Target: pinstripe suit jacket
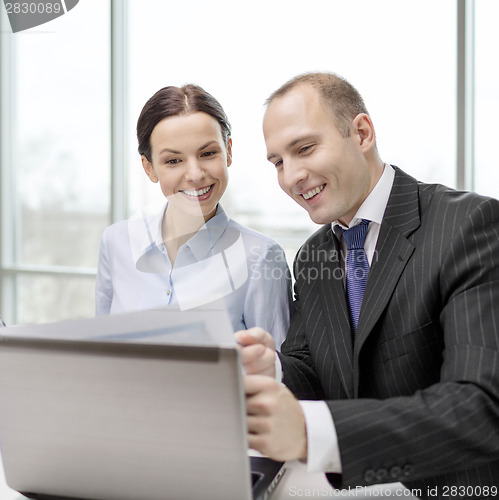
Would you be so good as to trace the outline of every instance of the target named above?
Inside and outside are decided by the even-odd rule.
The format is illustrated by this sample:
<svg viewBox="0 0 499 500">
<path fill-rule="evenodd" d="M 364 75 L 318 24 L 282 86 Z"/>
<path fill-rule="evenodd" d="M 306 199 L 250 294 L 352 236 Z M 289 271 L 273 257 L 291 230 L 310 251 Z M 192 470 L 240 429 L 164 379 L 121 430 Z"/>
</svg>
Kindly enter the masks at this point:
<svg viewBox="0 0 499 500">
<path fill-rule="evenodd" d="M 409 488 L 421 488 L 421 497 L 427 497 L 429 488 L 441 498 L 450 486 L 459 486 L 466 499 L 487 496 L 483 485 L 499 486 L 499 201 L 471 193 L 459 192 L 441 185 L 422 184 L 396 168 L 394 183 L 382 223 L 363 302 L 354 347 L 352 343 L 344 288 L 340 244 L 329 225 L 322 227 L 302 246 L 295 259 L 295 311 L 281 357 L 285 384 L 301 399 L 324 399 L 329 406 L 336 427 L 343 470 L 343 475 L 327 474 L 329 480 L 336 488 L 401 481 Z M 469 486 L 477 487 L 472 495 Z"/>
</svg>

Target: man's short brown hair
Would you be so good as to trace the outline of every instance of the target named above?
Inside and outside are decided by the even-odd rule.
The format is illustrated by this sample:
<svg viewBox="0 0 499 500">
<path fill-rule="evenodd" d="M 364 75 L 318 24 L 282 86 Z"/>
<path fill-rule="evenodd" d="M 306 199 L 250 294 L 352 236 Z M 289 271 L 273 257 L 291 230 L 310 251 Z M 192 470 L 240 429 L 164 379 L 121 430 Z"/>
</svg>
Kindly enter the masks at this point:
<svg viewBox="0 0 499 500">
<path fill-rule="evenodd" d="M 301 74 L 291 79 L 270 95 L 264 104 L 268 105 L 276 98 L 283 96 L 296 87 L 300 85 L 310 85 L 317 90 L 319 94 L 330 107 L 340 133 L 345 137 L 350 136 L 350 128 L 352 121 L 358 114 L 363 113 L 368 114 L 365 104 L 359 92 L 345 79 L 333 73 L 319 72 Z"/>
</svg>

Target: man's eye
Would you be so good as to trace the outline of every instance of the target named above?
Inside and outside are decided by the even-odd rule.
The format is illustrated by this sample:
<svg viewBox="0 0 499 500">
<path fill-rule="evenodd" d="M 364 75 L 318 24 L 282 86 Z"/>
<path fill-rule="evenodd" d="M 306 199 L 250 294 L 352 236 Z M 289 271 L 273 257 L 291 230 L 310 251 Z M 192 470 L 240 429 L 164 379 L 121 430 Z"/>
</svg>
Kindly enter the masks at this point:
<svg viewBox="0 0 499 500">
<path fill-rule="evenodd" d="M 300 154 L 310 152 L 311 148 L 312 150 L 313 145 L 308 145 L 300 148 L 299 151 Z"/>
<path fill-rule="evenodd" d="M 282 166 L 283 162 L 282 160 L 277 160 L 274 164 L 275 167 L 277 168 Z"/>
</svg>

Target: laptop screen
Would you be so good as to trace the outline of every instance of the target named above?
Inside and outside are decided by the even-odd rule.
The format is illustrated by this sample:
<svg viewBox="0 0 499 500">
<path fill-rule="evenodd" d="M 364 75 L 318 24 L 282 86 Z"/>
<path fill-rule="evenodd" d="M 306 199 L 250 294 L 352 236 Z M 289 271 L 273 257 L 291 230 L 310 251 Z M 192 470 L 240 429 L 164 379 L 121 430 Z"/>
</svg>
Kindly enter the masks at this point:
<svg viewBox="0 0 499 500">
<path fill-rule="evenodd" d="M 35 335 L 27 338 L 25 326 L 12 335 L 11 328 L 3 329 L 0 339 L 0 442 L 7 484 L 18 491 L 81 498 L 108 498 L 161 500 L 165 498 L 226 498 L 251 499 L 251 490 L 241 369 L 237 347 L 217 347 L 212 345 L 148 344 L 118 341 L 50 339 Z M 95 328 L 94 320 L 87 320 L 89 329 Z"/>
</svg>

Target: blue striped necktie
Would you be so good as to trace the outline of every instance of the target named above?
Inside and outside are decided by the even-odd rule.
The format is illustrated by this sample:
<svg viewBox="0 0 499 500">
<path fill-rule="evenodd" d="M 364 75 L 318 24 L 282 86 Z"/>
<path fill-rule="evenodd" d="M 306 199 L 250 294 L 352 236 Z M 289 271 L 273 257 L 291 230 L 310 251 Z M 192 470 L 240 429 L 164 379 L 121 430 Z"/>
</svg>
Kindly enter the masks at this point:
<svg viewBox="0 0 499 500">
<path fill-rule="evenodd" d="M 364 243 L 368 227 L 370 221 L 363 219 L 358 225 L 354 226 L 347 230 L 341 229 L 344 238 L 347 246 L 346 271 L 346 292 L 348 300 L 352 333 L 354 336 L 357 328 L 362 302 L 369 272 L 369 265 L 366 253 L 364 249 Z"/>
</svg>

